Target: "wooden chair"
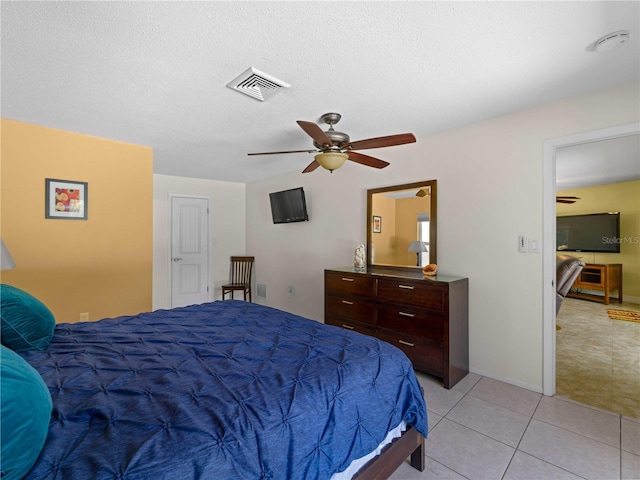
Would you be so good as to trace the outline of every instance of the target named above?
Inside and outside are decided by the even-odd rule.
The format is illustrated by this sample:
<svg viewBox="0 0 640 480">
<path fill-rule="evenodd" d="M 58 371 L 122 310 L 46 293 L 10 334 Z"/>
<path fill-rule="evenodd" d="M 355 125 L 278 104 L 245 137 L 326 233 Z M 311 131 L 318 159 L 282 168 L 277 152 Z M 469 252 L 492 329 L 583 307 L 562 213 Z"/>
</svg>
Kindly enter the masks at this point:
<svg viewBox="0 0 640 480">
<path fill-rule="evenodd" d="M 254 256 L 231 256 L 230 277 L 229 283 L 222 286 L 222 299 L 225 300 L 226 293 L 231 293 L 231 297 L 233 300 L 235 291 L 242 291 L 244 295 L 244 300 L 247 301 L 247 296 L 250 302 L 252 301 L 251 284 L 251 277 L 254 260 Z"/>
</svg>

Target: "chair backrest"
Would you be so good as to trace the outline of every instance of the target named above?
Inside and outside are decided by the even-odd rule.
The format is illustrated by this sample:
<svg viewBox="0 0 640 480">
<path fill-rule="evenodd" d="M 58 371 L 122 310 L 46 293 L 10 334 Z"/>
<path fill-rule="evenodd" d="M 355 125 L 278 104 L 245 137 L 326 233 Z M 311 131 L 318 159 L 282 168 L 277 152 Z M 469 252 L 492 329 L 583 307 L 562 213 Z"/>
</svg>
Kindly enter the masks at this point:
<svg viewBox="0 0 640 480">
<path fill-rule="evenodd" d="M 557 254 L 556 263 L 556 292 L 564 298 L 569 291 L 585 265 L 583 261 L 571 255 Z"/>
<path fill-rule="evenodd" d="M 252 269 L 254 261 L 254 256 L 231 256 L 230 282 L 237 284 L 245 284 L 250 285 L 251 281 Z"/>
</svg>

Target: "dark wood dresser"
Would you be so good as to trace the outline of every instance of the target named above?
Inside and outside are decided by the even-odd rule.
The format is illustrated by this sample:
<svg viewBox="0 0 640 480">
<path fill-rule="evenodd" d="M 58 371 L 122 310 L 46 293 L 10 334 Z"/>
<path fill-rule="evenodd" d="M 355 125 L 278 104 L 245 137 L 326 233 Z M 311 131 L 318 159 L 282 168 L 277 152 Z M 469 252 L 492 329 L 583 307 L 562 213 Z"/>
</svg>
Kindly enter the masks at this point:
<svg viewBox="0 0 640 480">
<path fill-rule="evenodd" d="M 467 375 L 469 362 L 468 345 L 468 279 L 441 275 L 430 277 L 423 276 L 420 270 L 415 271 L 393 270 L 373 267 L 364 272 L 359 272 L 350 267 L 325 270 L 325 323 L 376 337 L 400 348 L 412 361 L 415 369 L 442 378 L 444 387 L 450 388 Z"/>
</svg>

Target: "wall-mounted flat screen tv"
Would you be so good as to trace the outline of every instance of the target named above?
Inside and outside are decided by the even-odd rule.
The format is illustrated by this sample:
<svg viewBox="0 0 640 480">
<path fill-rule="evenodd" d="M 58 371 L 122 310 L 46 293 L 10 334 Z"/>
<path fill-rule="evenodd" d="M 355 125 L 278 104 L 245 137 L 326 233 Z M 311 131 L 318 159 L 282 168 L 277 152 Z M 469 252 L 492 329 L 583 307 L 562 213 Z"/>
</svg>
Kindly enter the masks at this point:
<svg viewBox="0 0 640 480">
<path fill-rule="evenodd" d="M 620 217 L 619 212 L 563 216 L 557 216 L 556 223 L 557 251 L 620 253 Z"/>
<path fill-rule="evenodd" d="M 310 220 L 308 216 L 304 191 L 302 187 L 271 193 L 269 193 L 273 224 L 301 222 Z"/>
</svg>

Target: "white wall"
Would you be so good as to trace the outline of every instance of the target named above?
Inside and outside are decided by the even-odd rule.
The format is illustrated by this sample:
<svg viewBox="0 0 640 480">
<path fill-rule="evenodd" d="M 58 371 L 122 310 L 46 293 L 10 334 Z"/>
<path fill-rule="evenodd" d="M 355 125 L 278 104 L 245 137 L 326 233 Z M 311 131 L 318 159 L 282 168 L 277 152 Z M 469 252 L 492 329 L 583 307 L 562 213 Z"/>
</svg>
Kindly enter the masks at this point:
<svg viewBox="0 0 640 480">
<path fill-rule="evenodd" d="M 169 229 L 170 215 L 169 194 L 197 195 L 210 198 L 210 217 L 211 233 L 210 244 L 212 300 L 221 298 L 220 286 L 229 279 L 229 256 L 234 255 L 245 255 L 245 185 L 238 183 L 180 177 L 154 174 L 153 193 L 153 229 L 153 294 L 152 305 L 154 310 L 171 307 L 170 296 L 169 257 L 170 233 Z"/>
<path fill-rule="evenodd" d="M 373 155 L 392 162 L 386 169 L 376 170 L 349 162 L 331 174 L 321 168 L 310 174 L 292 173 L 247 185 L 247 251 L 256 256 L 256 281 L 267 286 L 266 304 L 323 322 L 323 269 L 352 264 L 355 245 L 366 240 L 366 189 L 432 179 L 438 180 L 438 266 L 442 273 L 469 277 L 470 283 L 470 363 L 472 371 L 537 391 L 542 391 L 543 317 L 543 253 L 518 253 L 517 240 L 519 235 L 543 241 L 543 145 L 545 140 L 637 121 L 640 117 L 639 83 L 635 83 L 578 97 L 419 139 L 416 144 L 369 151 Z M 272 225 L 267 193 L 303 185 L 306 192 L 310 221 L 296 224 Z M 300 155 L 300 172 L 309 160 Z M 287 293 L 289 284 L 295 288 L 294 294 Z M 554 249 L 555 245 L 542 245 Z"/>
</svg>

